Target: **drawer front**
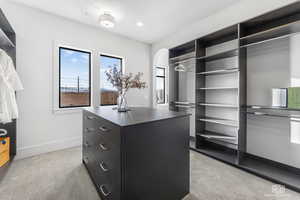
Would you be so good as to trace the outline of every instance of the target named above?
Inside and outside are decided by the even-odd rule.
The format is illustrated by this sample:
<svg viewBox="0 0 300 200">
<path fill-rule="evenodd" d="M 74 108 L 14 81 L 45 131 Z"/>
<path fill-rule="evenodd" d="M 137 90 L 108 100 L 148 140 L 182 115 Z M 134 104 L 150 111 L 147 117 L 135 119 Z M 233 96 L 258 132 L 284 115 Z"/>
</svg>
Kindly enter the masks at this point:
<svg viewBox="0 0 300 200">
<path fill-rule="evenodd" d="M 121 163 L 120 150 L 121 146 L 120 132 L 120 128 L 110 122 L 88 112 L 84 112 L 83 117 L 83 158 L 88 159 L 88 163 L 86 165 L 96 186 L 98 192 L 103 200 L 120 200 L 121 190 Z"/>
<path fill-rule="evenodd" d="M 110 122 L 95 115 L 91 114 L 87 112 L 84 112 L 83 119 L 83 134 L 92 135 L 96 137 L 97 137 L 97 134 L 95 135 L 91 133 L 97 133 L 100 135 L 101 135 L 107 140 L 114 144 L 119 145 L 120 145 L 120 136 L 119 131 L 120 133 L 120 128 L 114 124 Z"/>
<path fill-rule="evenodd" d="M 96 121 L 98 117 L 96 115 L 89 113 L 85 111 L 83 113 L 83 125 L 87 127 L 84 128 L 92 127 L 94 126 L 94 122 Z"/>
<path fill-rule="evenodd" d="M 95 127 L 96 125 L 97 132 L 102 135 L 105 140 L 109 141 L 113 144 L 118 145 L 120 145 L 120 135 L 119 131 L 120 129 L 119 127 L 113 124 L 106 120 L 99 118 L 96 122 Z"/>
<path fill-rule="evenodd" d="M 93 155 L 93 156 L 95 160 L 95 168 L 98 173 L 98 174 L 107 176 L 111 181 L 119 179 L 121 174 L 120 172 L 121 170 L 121 161 L 120 154 L 115 152 L 95 152 Z"/>
<path fill-rule="evenodd" d="M 102 199 L 107 200 L 120 200 L 121 187 L 121 183 L 120 178 L 112 179 L 112 172 L 107 171 L 109 172 L 102 173 L 99 169 L 98 165 L 94 165 L 95 169 L 94 168 L 95 178 L 96 187 Z"/>
</svg>

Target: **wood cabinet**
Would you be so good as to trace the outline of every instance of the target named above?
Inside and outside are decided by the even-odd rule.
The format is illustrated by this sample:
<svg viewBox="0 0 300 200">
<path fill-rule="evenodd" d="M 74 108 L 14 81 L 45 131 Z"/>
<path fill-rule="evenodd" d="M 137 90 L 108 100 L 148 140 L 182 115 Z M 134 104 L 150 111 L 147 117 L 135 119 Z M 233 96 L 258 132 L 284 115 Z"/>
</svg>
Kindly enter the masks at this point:
<svg viewBox="0 0 300 200">
<path fill-rule="evenodd" d="M 189 193 L 189 114 L 181 112 L 162 111 L 146 108 L 134 108 L 127 113 L 119 113 L 110 106 L 96 109 L 83 110 L 83 161 L 102 199 L 119 200 L 154 200 L 180 200 Z"/>
</svg>

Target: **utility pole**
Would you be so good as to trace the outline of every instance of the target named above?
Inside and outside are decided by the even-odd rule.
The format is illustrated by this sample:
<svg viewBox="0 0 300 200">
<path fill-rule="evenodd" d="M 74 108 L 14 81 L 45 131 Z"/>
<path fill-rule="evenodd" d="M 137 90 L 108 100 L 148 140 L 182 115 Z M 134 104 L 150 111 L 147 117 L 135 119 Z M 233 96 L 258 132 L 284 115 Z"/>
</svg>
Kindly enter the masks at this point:
<svg viewBox="0 0 300 200">
<path fill-rule="evenodd" d="M 81 92 L 80 91 L 79 85 L 80 87 L 79 82 L 80 84 L 79 75 L 77 78 L 77 93 Z"/>
</svg>

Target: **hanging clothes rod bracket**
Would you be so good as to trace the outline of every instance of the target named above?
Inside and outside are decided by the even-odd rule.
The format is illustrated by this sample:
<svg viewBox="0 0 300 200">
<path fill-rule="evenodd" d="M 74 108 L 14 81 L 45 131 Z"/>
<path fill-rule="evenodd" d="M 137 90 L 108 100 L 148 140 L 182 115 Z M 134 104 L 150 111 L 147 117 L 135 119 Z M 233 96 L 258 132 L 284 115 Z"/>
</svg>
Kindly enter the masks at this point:
<svg viewBox="0 0 300 200">
<path fill-rule="evenodd" d="M 6 136 L 8 132 L 7 131 L 6 129 L 0 129 L 0 137 Z"/>
</svg>

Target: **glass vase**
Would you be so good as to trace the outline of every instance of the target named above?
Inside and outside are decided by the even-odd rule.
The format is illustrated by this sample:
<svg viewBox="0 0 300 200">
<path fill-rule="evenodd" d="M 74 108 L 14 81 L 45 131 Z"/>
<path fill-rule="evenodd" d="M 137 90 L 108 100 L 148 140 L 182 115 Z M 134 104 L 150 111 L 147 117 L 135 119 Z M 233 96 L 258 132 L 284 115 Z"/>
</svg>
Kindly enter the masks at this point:
<svg viewBox="0 0 300 200">
<path fill-rule="evenodd" d="M 128 109 L 126 97 L 126 93 L 119 93 L 119 95 L 117 101 L 117 108 L 118 112 L 126 112 L 130 109 Z"/>
</svg>

